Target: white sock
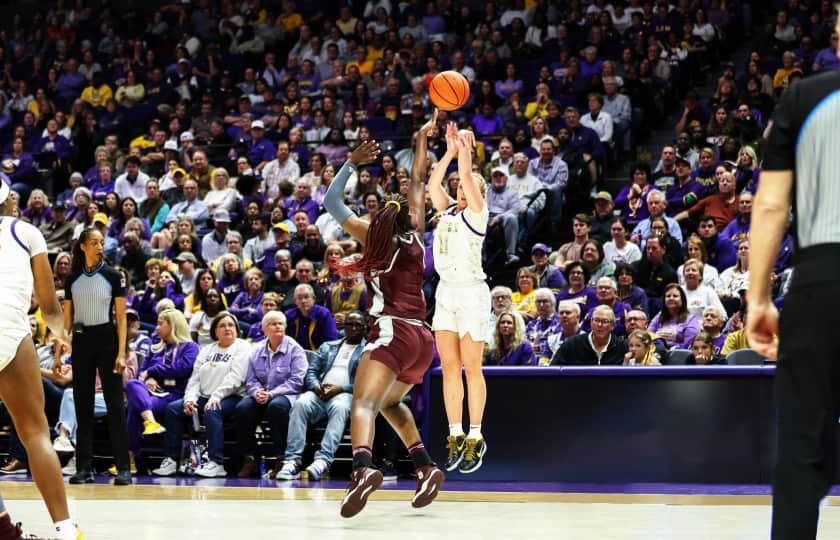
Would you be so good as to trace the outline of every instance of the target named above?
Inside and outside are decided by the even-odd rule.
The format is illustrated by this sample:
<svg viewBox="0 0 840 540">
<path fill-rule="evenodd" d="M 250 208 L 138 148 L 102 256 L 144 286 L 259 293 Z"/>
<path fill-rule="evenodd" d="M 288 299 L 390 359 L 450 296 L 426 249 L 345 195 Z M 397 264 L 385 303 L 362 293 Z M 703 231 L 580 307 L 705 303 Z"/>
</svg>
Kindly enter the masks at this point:
<svg viewBox="0 0 840 540">
<path fill-rule="evenodd" d="M 470 423 L 470 429 L 467 438 L 474 439 L 482 439 L 481 428 L 481 424 L 474 425 Z"/>
<path fill-rule="evenodd" d="M 461 424 L 449 424 L 449 435 L 457 437 L 458 436 L 463 436 L 464 434 L 463 428 Z"/>
<path fill-rule="evenodd" d="M 72 519 L 67 519 L 62 521 L 54 523 L 58 539 L 59 540 L 76 540 L 77 530 L 76 524 L 74 523 Z"/>
</svg>

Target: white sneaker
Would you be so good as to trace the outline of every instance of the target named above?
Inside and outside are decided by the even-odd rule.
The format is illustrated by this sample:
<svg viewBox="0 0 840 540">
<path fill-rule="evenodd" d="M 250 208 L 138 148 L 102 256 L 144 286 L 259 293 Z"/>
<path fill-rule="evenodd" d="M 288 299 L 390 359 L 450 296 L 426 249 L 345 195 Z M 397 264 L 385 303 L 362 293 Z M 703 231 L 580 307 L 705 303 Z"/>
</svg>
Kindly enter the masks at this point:
<svg viewBox="0 0 840 540">
<path fill-rule="evenodd" d="M 277 474 L 275 479 L 279 480 L 294 480 L 300 478 L 300 465 L 296 461 L 290 460 L 285 460 L 281 469 Z"/>
<path fill-rule="evenodd" d="M 74 453 L 75 449 L 69 438 L 63 436 L 59 436 L 54 440 L 53 444 L 54 450 L 58 453 Z"/>
<path fill-rule="evenodd" d="M 227 475 L 225 468 L 221 465 L 211 460 L 203 463 L 199 468 L 194 471 L 196 475 L 207 478 L 226 477 Z"/>
<path fill-rule="evenodd" d="M 152 474 L 159 476 L 170 476 L 175 474 L 177 470 L 177 463 L 173 460 L 168 457 L 161 462 L 160 466 L 156 469 L 152 470 Z"/>
<path fill-rule="evenodd" d="M 323 459 L 315 459 L 305 470 L 305 471 L 309 480 L 317 481 L 329 475 L 330 466 Z"/>
<path fill-rule="evenodd" d="M 65 467 L 62 468 L 62 474 L 65 476 L 71 476 L 75 475 L 77 471 L 76 466 L 76 459 L 74 455 L 70 460 Z"/>
</svg>

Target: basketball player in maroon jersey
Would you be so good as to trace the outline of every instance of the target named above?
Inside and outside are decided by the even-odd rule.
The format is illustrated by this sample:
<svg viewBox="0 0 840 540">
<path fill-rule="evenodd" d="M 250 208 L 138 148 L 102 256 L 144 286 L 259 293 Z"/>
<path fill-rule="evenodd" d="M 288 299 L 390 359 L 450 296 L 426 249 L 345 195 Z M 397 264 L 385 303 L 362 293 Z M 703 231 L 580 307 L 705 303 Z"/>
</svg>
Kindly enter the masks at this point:
<svg viewBox="0 0 840 540">
<path fill-rule="evenodd" d="M 431 120 L 417 131 L 409 192 L 406 197 L 395 195 L 387 197 L 384 206 L 374 214 L 369 222 L 356 217 L 343 202 L 343 193 L 348 177 L 359 166 L 373 161 L 380 151 L 374 141 L 360 143 L 336 175 L 325 196 L 324 206 L 345 230 L 364 245 L 364 256 L 345 267 L 346 271 L 363 272 L 368 286 L 371 321 L 368 342 L 356 372 L 351 413 L 351 438 L 353 450 L 353 470 L 349 487 L 341 505 L 341 516 L 350 518 L 364 509 L 368 497 L 383 481 L 383 474 L 372 466 L 371 450 L 376 415 L 381 412 L 410 451 L 417 473 L 417 487 L 411 505 L 418 508 L 431 504 L 444 481 L 444 474 L 431 459 L 422 442 L 411 411 L 402 401 L 413 385 L 420 383 L 431 362 L 433 354 L 433 336 L 425 323 L 426 305 L 422 290 L 424 270 L 424 247 L 422 236 L 424 228 L 425 198 L 424 182 L 427 174 L 427 135 L 434 129 L 437 115 L 435 110 Z"/>
</svg>

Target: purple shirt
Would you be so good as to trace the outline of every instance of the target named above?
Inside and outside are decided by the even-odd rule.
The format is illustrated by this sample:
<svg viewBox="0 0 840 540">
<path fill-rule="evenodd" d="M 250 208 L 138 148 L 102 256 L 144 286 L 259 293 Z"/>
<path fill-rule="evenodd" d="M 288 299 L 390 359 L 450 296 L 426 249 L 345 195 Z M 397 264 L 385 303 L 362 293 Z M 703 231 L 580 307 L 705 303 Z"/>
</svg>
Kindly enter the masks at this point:
<svg viewBox="0 0 840 540">
<path fill-rule="evenodd" d="M 750 216 L 741 216 L 739 215 L 726 226 L 721 233 L 722 237 L 727 240 L 735 246 L 736 246 L 743 240 L 749 238 L 750 227 L 751 223 Z"/>
<path fill-rule="evenodd" d="M 569 172 L 568 166 L 562 158 L 555 156 L 551 162 L 547 164 L 542 162 L 542 158 L 540 157 L 530 160 L 528 168 L 528 172 L 539 179 L 542 183 L 551 188 L 558 188 L 563 190 L 568 182 Z"/>
<path fill-rule="evenodd" d="M 146 371 L 149 378 L 154 378 L 165 391 L 183 396 L 188 380 L 192 374 L 193 366 L 199 351 L 198 345 L 192 341 L 179 344 L 166 344 L 162 349 L 152 352 L 141 371 Z"/>
<path fill-rule="evenodd" d="M 685 197 L 692 193 L 695 196 L 694 205 L 701 199 L 701 194 L 707 192 L 706 188 L 691 177 L 685 184 L 681 185 L 677 184 L 667 189 L 666 193 L 667 205 L 666 214 L 671 217 L 688 208 L 685 203 Z"/>
<path fill-rule="evenodd" d="M 647 207 L 647 194 L 650 190 L 651 186 L 644 187 L 642 191 L 641 200 L 637 202 L 638 206 L 634 208 L 630 207 L 629 193 L 632 185 L 626 185 L 615 198 L 614 202 L 615 208 L 621 209 L 621 215 L 630 225 L 634 225 L 641 221 L 650 217 L 649 211 Z"/>
<path fill-rule="evenodd" d="M 514 366 L 531 366 L 535 365 L 535 358 L 531 344 L 527 341 L 523 341 L 519 346 L 511 350 L 503 350 L 500 358 L 496 358 L 495 351 L 488 351 L 485 357 L 487 365 Z"/>
<path fill-rule="evenodd" d="M 829 47 L 821 50 L 819 52 L 816 56 L 814 63 L 820 66 L 822 71 L 836 70 L 840 69 L 840 60 L 837 55 L 836 51 L 835 51 Z"/>
<path fill-rule="evenodd" d="M 285 336 L 275 352 L 269 351 L 269 343 L 267 339 L 258 343 L 255 347 L 250 360 L 246 378 L 246 391 L 248 396 L 253 397 L 260 388 L 268 391 L 272 399 L 279 395 L 286 395 L 292 406 L 304 388 L 304 378 L 308 367 L 308 363 L 305 352 L 299 344 L 292 338 Z"/>
<path fill-rule="evenodd" d="M 294 198 L 290 198 L 285 201 L 284 208 L 287 212 L 287 216 L 291 219 L 298 210 L 302 210 L 306 212 L 309 218 L 309 222 L 313 224 L 316 222 L 319 214 L 319 210 L 318 203 L 308 196 L 304 201 L 299 201 Z"/>
<path fill-rule="evenodd" d="M 297 307 L 290 308 L 285 313 L 287 320 L 287 333 L 297 341 L 305 350 L 317 350 L 324 342 L 338 339 L 339 335 L 332 315 L 328 308 L 315 304 L 307 316 L 302 314 Z"/>
<path fill-rule="evenodd" d="M 649 326 L 648 330 L 658 334 L 669 348 L 674 347 L 682 349 L 690 349 L 693 338 L 698 334 L 701 329 L 700 320 L 692 314 L 688 314 L 684 322 L 678 322 L 675 318 L 666 323 L 660 322 L 661 312 L 654 317 Z"/>
<path fill-rule="evenodd" d="M 561 333 L 562 329 L 558 315 L 554 314 L 551 319 L 546 319 L 538 318 L 531 321 L 527 324 L 525 332 L 525 337 L 532 345 L 533 353 L 537 358 L 546 357 L 550 359 L 552 352 L 548 344 L 548 340 L 551 335 Z"/>
<path fill-rule="evenodd" d="M 233 314 L 241 321 L 246 323 L 253 324 L 257 323 L 260 319 L 261 315 L 260 308 L 263 296 L 262 290 L 252 298 L 247 291 L 242 291 L 236 297 L 229 310 Z"/>
<path fill-rule="evenodd" d="M 558 304 L 562 301 L 571 301 L 579 305 L 581 310 L 581 318 L 584 317 L 587 311 L 598 304 L 594 288 L 586 287 L 576 293 L 570 293 L 568 289 L 563 289 L 555 295 Z"/>
</svg>

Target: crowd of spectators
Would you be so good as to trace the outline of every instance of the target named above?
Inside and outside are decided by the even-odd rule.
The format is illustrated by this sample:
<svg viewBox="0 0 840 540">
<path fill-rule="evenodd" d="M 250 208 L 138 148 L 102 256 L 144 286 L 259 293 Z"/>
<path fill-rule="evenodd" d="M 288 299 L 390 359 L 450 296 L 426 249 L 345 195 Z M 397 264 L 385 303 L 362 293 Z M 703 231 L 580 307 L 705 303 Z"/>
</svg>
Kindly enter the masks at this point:
<svg viewBox="0 0 840 540">
<path fill-rule="evenodd" d="M 317 479 L 328 471 L 349 411 L 349 396 L 364 334 L 367 289 L 359 276 L 339 274 L 337 262 L 362 250 L 322 208 L 324 193 L 353 146 L 374 138 L 384 150 L 379 161 L 354 173 L 345 193 L 349 205 L 365 219 L 381 206 L 384 194 L 407 191 L 413 132 L 432 114 L 427 83 L 441 70 L 457 70 L 471 83 L 471 98 L 461 110 L 439 113 L 439 126 L 450 120 L 476 132 L 475 165 L 487 179 L 490 218 L 485 249 L 493 289 L 486 359 L 487 365 L 668 364 L 675 350 L 690 350 L 686 363 L 715 364 L 748 345 L 743 335 L 751 205 L 759 179 L 762 143 L 775 103 L 797 78 L 840 67 L 831 2 L 788 1 L 760 27 L 764 7 L 748 0 L 436 1 L 314 3 L 264 0 L 172 2 L 93 7 L 83 0 L 69 6 L 60 1 L 31 14 L 17 13 L 11 30 L 0 34 L 0 54 L 6 65 L 0 77 L 0 176 L 19 199 L 20 217 L 41 228 L 49 248 L 59 289 L 70 272 L 70 248 L 84 228 L 97 228 L 105 238 L 105 257 L 122 272 L 128 287 L 131 366 L 126 375 L 131 452 L 142 453 L 147 437 L 165 432 L 167 457 L 154 471 L 167 476 L 181 469 L 180 437 L 187 417 L 199 415 L 208 432 L 208 458 L 195 472 L 207 476 L 224 475 L 223 422 L 235 417 L 240 476 L 251 476 L 260 469 L 254 429 L 264 419 L 272 435 L 278 479 L 301 475 L 301 443 L 308 423 L 329 419 L 321 450 L 304 472 Z M 69 363 L 60 375 L 44 368 L 45 385 L 57 387 L 47 411 L 55 421 L 58 451 L 73 450 L 72 392 L 62 391 L 73 371 Z M 637 144 L 653 129 L 674 129 L 674 139 L 654 159 L 638 161 Z M 425 289 L 431 316 L 436 278 L 430 243 L 438 217 L 428 205 Z M 775 268 L 779 304 L 789 280 L 793 241 L 788 236 Z M 33 332 L 47 367 L 55 352 L 33 305 Z M 756 48 L 740 66 L 726 60 L 749 34 Z M 13 473 L 27 469 L 20 445 L 0 472 Z M 606 171 L 627 172 L 625 185 L 611 193 L 605 181 Z M 434 165 L 446 148 L 441 136 L 432 136 L 427 157 Z M 445 185 L 454 195 L 459 179 L 453 170 Z M 704 82 L 713 84 L 712 95 L 697 94 Z"/>
</svg>

